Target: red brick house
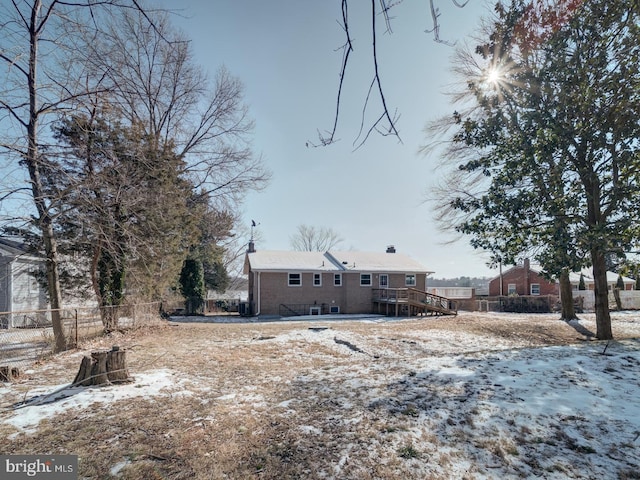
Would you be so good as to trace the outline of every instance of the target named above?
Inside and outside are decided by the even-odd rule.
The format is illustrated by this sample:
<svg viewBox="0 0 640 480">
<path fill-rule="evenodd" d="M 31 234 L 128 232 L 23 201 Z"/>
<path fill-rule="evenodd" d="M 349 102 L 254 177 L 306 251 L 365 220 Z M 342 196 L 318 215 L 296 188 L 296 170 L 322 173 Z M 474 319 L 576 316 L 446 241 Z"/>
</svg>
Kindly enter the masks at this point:
<svg viewBox="0 0 640 480">
<path fill-rule="evenodd" d="M 542 274 L 542 270 L 537 266 L 531 266 L 529 259 L 525 259 L 522 265 L 515 266 L 505 271 L 500 275 L 491 280 L 489 284 L 489 296 L 504 296 L 515 295 L 522 296 L 531 295 L 535 296 L 540 295 L 558 295 L 558 285 L 556 282 L 547 280 Z"/>
<path fill-rule="evenodd" d="M 515 266 L 507 270 L 500 275 L 492 279 L 489 284 L 489 296 L 508 296 L 510 295 L 529 296 L 559 295 L 559 284 L 555 281 L 546 279 L 542 274 L 542 268 L 536 265 L 531 265 L 529 260 L 525 259 L 522 265 Z M 590 269 L 586 269 L 582 272 L 587 290 L 593 290 L 593 279 Z M 618 278 L 618 274 L 613 272 L 607 272 L 607 280 L 610 290 L 615 287 Z M 578 290 L 580 273 L 570 273 L 570 280 L 573 286 L 573 290 Z M 625 290 L 632 290 L 635 282 L 632 278 L 622 277 L 625 286 Z"/>
</svg>

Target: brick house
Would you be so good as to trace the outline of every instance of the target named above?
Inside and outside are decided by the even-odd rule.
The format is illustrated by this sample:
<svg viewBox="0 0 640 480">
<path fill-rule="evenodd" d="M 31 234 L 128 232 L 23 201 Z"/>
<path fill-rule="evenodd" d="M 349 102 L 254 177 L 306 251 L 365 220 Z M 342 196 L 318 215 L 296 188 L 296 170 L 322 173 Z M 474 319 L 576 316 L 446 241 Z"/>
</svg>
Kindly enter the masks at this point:
<svg viewBox="0 0 640 480">
<path fill-rule="evenodd" d="M 332 251 L 322 252 L 276 251 L 255 251 L 251 242 L 245 260 L 244 273 L 248 275 L 248 303 L 251 315 L 307 315 L 337 313 L 350 314 L 373 313 L 373 293 L 382 289 L 413 289 L 426 292 L 427 276 L 432 273 L 418 262 L 405 255 L 399 254 L 391 247 L 385 252 Z"/>
<path fill-rule="evenodd" d="M 507 296 L 511 295 L 526 296 L 531 295 L 535 296 L 540 295 L 558 295 L 558 285 L 556 282 L 547 280 L 542 274 L 542 270 L 537 266 L 531 266 L 529 259 L 525 259 L 522 265 L 515 266 L 507 270 L 500 275 L 492 279 L 489 284 L 489 296 Z"/>
<path fill-rule="evenodd" d="M 543 276 L 541 267 L 535 265 L 531 265 L 529 259 L 525 259 L 522 265 L 518 265 L 511 268 L 491 280 L 489 284 L 489 296 L 508 296 L 510 295 L 529 296 L 559 295 L 559 284 L 555 281 L 550 281 Z M 593 280 L 591 270 L 585 269 L 582 273 L 585 281 L 586 290 L 593 290 Z M 607 272 L 607 280 L 610 290 L 615 287 L 618 278 L 618 274 L 613 272 Z M 578 290 L 580 274 L 571 272 L 570 279 L 574 290 Z M 625 290 L 632 290 L 635 280 L 623 276 L 623 281 L 625 285 Z"/>
</svg>

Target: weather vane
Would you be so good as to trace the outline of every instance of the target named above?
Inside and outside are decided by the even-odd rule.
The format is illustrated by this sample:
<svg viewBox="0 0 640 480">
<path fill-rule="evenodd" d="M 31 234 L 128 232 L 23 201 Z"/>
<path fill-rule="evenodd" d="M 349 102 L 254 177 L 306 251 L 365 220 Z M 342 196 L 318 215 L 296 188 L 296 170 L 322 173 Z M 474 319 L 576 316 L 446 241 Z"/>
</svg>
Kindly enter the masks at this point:
<svg viewBox="0 0 640 480">
<path fill-rule="evenodd" d="M 254 222 L 256 221 L 252 219 L 251 222 L 251 234 L 250 241 L 253 242 L 254 240 L 254 228 L 261 224 Z"/>
</svg>

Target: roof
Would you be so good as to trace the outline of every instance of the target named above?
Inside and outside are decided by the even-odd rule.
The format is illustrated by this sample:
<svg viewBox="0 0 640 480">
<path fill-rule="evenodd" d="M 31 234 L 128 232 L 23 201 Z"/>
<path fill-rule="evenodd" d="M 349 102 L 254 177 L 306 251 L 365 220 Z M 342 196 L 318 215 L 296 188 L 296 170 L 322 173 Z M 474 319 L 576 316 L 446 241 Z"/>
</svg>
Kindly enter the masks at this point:
<svg viewBox="0 0 640 480">
<path fill-rule="evenodd" d="M 28 252 L 28 247 L 22 242 L 17 241 L 8 239 L 9 238 L 0 237 L 0 254 L 6 252 L 11 255 L 17 255 L 24 254 Z"/>
<path fill-rule="evenodd" d="M 569 272 L 569 278 L 571 283 L 579 283 L 581 273 L 582 274 L 586 283 L 593 283 L 593 274 L 591 268 L 586 268 L 579 272 Z M 542 275 L 544 274 L 544 269 L 538 264 L 530 264 L 529 270 L 537 274 Z M 607 271 L 607 283 L 616 283 L 618 278 L 618 273 Z M 521 264 L 513 266 L 506 270 L 502 274 L 503 276 L 510 271 L 517 269 L 522 269 L 525 267 Z M 635 280 L 628 277 L 622 276 L 624 284 L 635 283 Z M 497 275 L 490 281 L 498 280 L 501 275 Z"/>
<path fill-rule="evenodd" d="M 405 255 L 396 253 L 364 252 L 349 251 L 345 252 L 310 252 L 288 251 L 255 251 L 247 254 L 247 261 L 253 271 L 319 271 L 338 272 L 345 271 L 399 273 L 432 273 L 418 262 Z"/>
<path fill-rule="evenodd" d="M 582 272 L 570 272 L 570 279 L 571 283 L 579 283 L 581 274 L 584 276 L 585 283 L 593 283 L 593 274 L 591 269 L 583 269 Z M 619 275 L 618 273 L 607 271 L 607 283 L 616 283 Z M 622 276 L 623 282 L 626 284 L 635 283 L 634 279 L 628 277 Z"/>
<path fill-rule="evenodd" d="M 327 253 L 333 257 L 345 270 L 354 270 L 368 272 L 405 273 L 433 273 L 427 269 L 417 261 L 406 255 L 396 253 L 374 252 L 344 251 L 332 251 Z"/>
<path fill-rule="evenodd" d="M 256 271 L 280 271 L 304 270 L 339 271 L 342 269 L 329 258 L 325 253 L 319 252 L 279 251 L 257 251 L 246 254 L 252 269 Z"/>
</svg>

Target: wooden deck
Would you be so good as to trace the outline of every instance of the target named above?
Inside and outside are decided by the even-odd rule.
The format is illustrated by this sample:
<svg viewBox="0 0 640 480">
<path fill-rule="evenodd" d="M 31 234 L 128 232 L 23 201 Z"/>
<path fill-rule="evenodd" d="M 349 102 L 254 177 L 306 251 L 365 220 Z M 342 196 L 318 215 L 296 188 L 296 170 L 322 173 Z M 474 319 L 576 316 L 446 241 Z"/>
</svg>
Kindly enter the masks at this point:
<svg viewBox="0 0 640 480">
<path fill-rule="evenodd" d="M 382 289 L 373 289 L 373 301 L 374 305 L 377 309 L 377 313 L 384 313 L 388 315 L 400 316 L 402 313 L 408 316 L 427 315 L 457 315 L 457 302 L 450 299 L 413 288 L 386 288 Z"/>
</svg>

